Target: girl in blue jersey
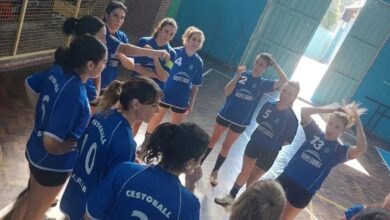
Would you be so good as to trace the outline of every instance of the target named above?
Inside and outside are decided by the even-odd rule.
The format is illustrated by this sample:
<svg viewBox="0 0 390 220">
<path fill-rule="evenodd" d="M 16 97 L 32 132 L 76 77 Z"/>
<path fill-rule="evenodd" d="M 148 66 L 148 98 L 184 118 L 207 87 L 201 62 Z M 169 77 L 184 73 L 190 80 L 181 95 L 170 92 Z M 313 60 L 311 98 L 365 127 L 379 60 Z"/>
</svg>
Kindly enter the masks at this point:
<svg viewBox="0 0 390 220">
<path fill-rule="evenodd" d="M 86 202 L 88 197 L 105 176 L 116 166 L 121 163 L 129 161 L 133 162 L 135 157 L 136 144 L 131 133 L 131 124 L 138 120 L 147 121 L 158 111 L 158 105 L 162 92 L 158 86 L 153 80 L 142 77 L 135 77 L 124 83 L 114 80 L 110 85 L 100 101 L 98 111 L 92 119 L 83 136 L 78 143 L 79 149 L 79 154 L 73 172 L 63 195 L 60 208 L 66 215 L 70 219 L 82 219 L 84 215 Z M 113 110 L 112 107 L 119 101 L 119 107 Z"/>
<path fill-rule="evenodd" d="M 73 167 L 76 156 L 75 148 L 78 139 L 80 138 L 86 127 L 90 117 L 90 110 L 87 96 L 84 83 L 85 84 L 88 78 L 94 78 L 99 76 L 104 68 L 107 60 L 107 54 L 105 45 L 92 36 L 88 35 L 77 38 L 71 43 L 69 48 L 60 48 L 56 50 L 55 57 L 56 63 L 62 67 L 62 71 L 50 70 L 48 76 L 41 85 L 40 93 L 36 108 L 34 129 L 27 143 L 26 155 L 29 165 L 31 175 L 29 181 L 27 194 L 20 198 L 19 205 L 15 207 L 14 214 L 14 219 L 42 219 L 46 210 L 48 209 L 56 196 L 61 189 Z"/>
<path fill-rule="evenodd" d="M 143 37 L 138 40 L 137 46 L 141 47 L 150 48 L 161 50 L 168 52 L 170 56 L 163 60 L 160 59 L 156 56 L 152 56 L 136 57 L 135 60 L 134 74 L 146 76 L 151 78 L 157 82 L 163 91 L 168 78 L 174 62 L 176 58 L 176 54 L 175 50 L 171 47 L 169 43 L 175 35 L 177 30 L 177 25 L 175 20 L 171 18 L 163 18 L 159 23 L 153 31 L 152 36 L 148 37 Z M 142 122 L 133 124 L 133 132 L 134 136 L 137 134 Z"/>
<path fill-rule="evenodd" d="M 89 198 L 87 203 L 86 212 L 86 219 L 160 219 L 191 220 L 199 219 L 200 205 L 199 201 L 192 193 L 182 186 L 178 177 L 180 174 L 191 172 L 200 164 L 201 157 L 204 155 L 209 139 L 208 135 L 198 126 L 192 123 L 184 123 L 177 125 L 169 123 L 164 123 L 156 128 L 151 137 L 149 145 L 147 145 L 147 151 L 143 159 L 147 164 L 158 163 L 157 165 L 144 166 L 133 163 L 124 163 L 115 168 L 103 181 Z"/>
<path fill-rule="evenodd" d="M 218 183 L 217 178 L 219 168 L 221 167 L 227 156 L 233 144 L 240 135 L 250 123 L 254 112 L 258 104 L 264 93 L 270 92 L 278 89 L 287 81 L 287 77 L 281 68 L 270 54 L 262 53 L 257 56 L 252 70 L 247 71 L 245 66 L 240 66 L 237 71 L 235 77 L 226 85 L 225 90 L 226 101 L 223 107 L 217 115 L 216 122 L 206 154 L 202 161 L 203 162 L 219 140 L 223 132 L 227 130 L 227 134 L 216 162 L 210 177 L 210 184 L 215 187 Z M 261 76 L 271 65 L 276 71 L 279 77 L 278 81 L 265 79 Z"/>
<path fill-rule="evenodd" d="M 97 104 L 101 88 L 104 90 L 109 83 L 115 78 L 118 71 L 118 60 L 113 60 L 117 54 L 123 54 L 122 57 L 131 56 L 152 56 L 157 58 L 155 59 L 169 59 L 169 53 L 164 50 L 155 50 L 136 46 L 122 42 L 115 37 L 111 36 L 105 25 L 100 19 L 94 16 L 86 15 L 80 19 L 72 18 L 68 18 L 64 23 L 63 28 L 64 34 L 78 36 L 87 33 L 94 35 L 106 43 L 108 52 L 108 59 L 105 70 L 102 72 L 107 76 L 107 80 L 103 78 L 104 80 L 100 82 L 100 78 L 96 78 L 95 80 L 88 80 L 87 89 L 89 92 L 89 98 L 93 105 Z M 106 18 L 110 17 L 106 12 Z M 119 11 L 123 9 L 115 9 Z M 110 13 L 111 15 L 116 11 Z"/>
<path fill-rule="evenodd" d="M 306 136 L 306 140 L 285 168 L 283 172 L 277 179 L 280 182 L 286 193 L 287 202 L 282 215 L 282 220 L 290 220 L 295 218 L 303 208 L 305 208 L 330 172 L 333 167 L 348 160 L 356 158 L 366 151 L 367 144 L 361 121 L 359 116 L 366 110 L 360 109 L 354 102 L 343 106 L 335 108 L 327 107 L 309 107 L 301 109 L 301 123 Z M 344 133 L 345 129 L 351 127 L 354 122 L 356 129 L 356 146 L 349 146 L 341 144 L 337 139 Z M 324 133 L 318 126 L 312 118 L 312 114 L 331 113 Z"/>
<path fill-rule="evenodd" d="M 201 49 L 202 46 L 205 39 L 203 32 L 199 29 L 193 26 L 187 28 L 182 37 L 183 43 L 184 46 L 175 48 L 176 58 L 165 87 L 163 100 L 159 103 L 160 110 L 150 121 L 148 125 L 143 146 L 146 144 L 151 134 L 154 130 L 161 122 L 166 113 L 170 108 L 171 118 L 171 123 L 177 124 L 181 123 L 184 119 L 186 112 L 192 112 L 193 107 L 198 90 L 202 83 L 203 63 L 202 59 L 196 52 Z"/>
<path fill-rule="evenodd" d="M 253 132 L 245 150 L 242 168 L 229 194 L 221 198 L 216 198 L 215 202 L 223 206 L 231 205 L 242 186 L 246 183 L 246 187 L 249 187 L 252 183 L 256 181 L 266 172 L 267 172 L 274 162 L 279 152 L 283 145 L 291 144 L 295 136 L 298 126 L 298 120 L 292 108 L 293 103 L 297 97 L 300 89 L 299 84 L 296 82 L 287 81 L 280 91 L 279 101 L 275 102 L 266 102 L 262 107 L 256 119 L 258 124 L 257 129 Z"/>
</svg>

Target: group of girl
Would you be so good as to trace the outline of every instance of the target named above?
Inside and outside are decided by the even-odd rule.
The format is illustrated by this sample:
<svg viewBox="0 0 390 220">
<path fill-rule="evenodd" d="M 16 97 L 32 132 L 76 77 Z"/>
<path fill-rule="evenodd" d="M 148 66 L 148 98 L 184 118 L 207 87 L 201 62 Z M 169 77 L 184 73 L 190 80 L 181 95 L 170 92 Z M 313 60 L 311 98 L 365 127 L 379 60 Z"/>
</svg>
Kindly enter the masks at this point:
<svg viewBox="0 0 390 220">
<path fill-rule="evenodd" d="M 336 108 L 303 108 L 301 116 L 306 137 L 306 141 L 277 179 L 285 191 L 276 183 L 258 183 L 251 187 L 272 165 L 280 149 L 294 140 L 298 125 L 298 120 L 291 107 L 299 92 L 299 84 L 288 80 L 282 69 L 270 54 L 263 53 L 257 56 L 252 71 L 240 66 L 234 77 L 225 87 L 226 102 L 218 113 L 211 139 L 198 125 L 191 123 L 182 123 L 186 115 L 192 111 L 198 89 L 202 84 L 203 61 L 197 53 L 201 48 L 205 39 L 203 32 L 195 27 L 188 27 L 183 35 L 183 47 L 173 48 L 169 45 L 178 28 L 176 22 L 170 18 L 163 19 L 154 30 L 152 36 L 141 38 L 136 46 L 129 44 L 126 35 L 119 30 L 124 20 L 126 8 L 122 3 L 113 1 L 107 5 L 104 22 L 93 16 L 85 16 L 80 19 L 71 18 L 66 20 L 63 27 L 64 33 L 75 36 L 69 47 L 56 49 L 54 65 L 48 70 L 28 77 L 25 84 L 30 98 L 36 107 L 34 128 L 27 144 L 26 155 L 29 164 L 30 174 L 27 190 L 20 195 L 9 215 L 11 219 L 41 219 L 70 176 L 60 206 L 69 219 L 127 219 L 131 218 L 148 219 L 199 219 L 200 203 L 192 193 L 199 176 L 186 184 L 190 190 L 181 185 L 178 176 L 183 173 L 190 177 L 201 170 L 201 165 L 226 130 L 227 134 L 210 177 L 210 184 L 215 187 L 218 183 L 218 171 L 224 162 L 233 144 L 249 124 L 257 106 L 265 93 L 280 90 L 279 101 L 269 102 L 263 105 L 256 119 L 258 125 L 246 147 L 243 166 L 228 196 L 214 199 L 217 204 L 231 205 L 240 188 L 247 183 L 248 191 L 234 206 L 232 219 L 240 219 L 245 212 L 241 209 L 258 185 L 265 189 L 275 188 L 279 198 L 286 196 L 287 200 L 264 197 L 268 208 L 278 210 L 284 207 L 282 219 L 292 219 L 306 206 L 334 166 L 349 159 L 356 158 L 366 150 L 366 142 L 360 119 L 360 110 L 355 104 L 351 104 Z M 145 136 L 145 140 L 138 152 L 138 157 L 149 166 L 135 164 L 136 146 L 134 139 L 142 122 L 149 123 Z M 356 147 L 339 144 L 338 138 L 354 121 L 357 133 Z M 310 116 L 317 113 L 331 113 L 325 132 L 321 131 Z M 133 71 L 129 81 L 121 82 L 116 80 L 119 64 Z M 278 75 L 278 80 L 265 79 L 261 76 L 271 65 Z M 171 112 L 171 122 L 160 124 L 167 111 Z M 92 117 L 90 106 L 94 106 Z"/>
</svg>

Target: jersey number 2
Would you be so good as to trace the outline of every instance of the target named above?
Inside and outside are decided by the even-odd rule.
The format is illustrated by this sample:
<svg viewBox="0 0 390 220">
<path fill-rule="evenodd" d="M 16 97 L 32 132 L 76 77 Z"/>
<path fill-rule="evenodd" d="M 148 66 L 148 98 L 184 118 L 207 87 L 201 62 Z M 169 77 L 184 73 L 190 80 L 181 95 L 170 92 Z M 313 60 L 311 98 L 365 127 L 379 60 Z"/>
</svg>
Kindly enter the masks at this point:
<svg viewBox="0 0 390 220">
<path fill-rule="evenodd" d="M 239 79 L 238 83 L 243 84 L 241 85 L 245 85 L 247 80 L 248 80 L 247 76 L 243 76 Z"/>
</svg>

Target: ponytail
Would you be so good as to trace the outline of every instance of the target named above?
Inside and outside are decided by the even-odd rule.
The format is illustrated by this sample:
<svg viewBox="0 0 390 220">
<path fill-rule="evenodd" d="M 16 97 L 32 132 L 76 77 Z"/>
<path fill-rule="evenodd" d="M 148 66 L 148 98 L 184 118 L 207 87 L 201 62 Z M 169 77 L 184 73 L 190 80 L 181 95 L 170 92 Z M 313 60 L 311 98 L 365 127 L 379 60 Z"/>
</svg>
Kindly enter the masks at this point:
<svg viewBox="0 0 390 220">
<path fill-rule="evenodd" d="M 83 16 L 81 19 L 73 18 L 75 17 L 67 18 L 65 21 L 62 28 L 63 32 L 64 33 L 69 36 L 73 35 L 77 37 L 86 34 L 96 35 L 99 31 L 101 28 L 105 27 L 105 25 L 103 21 L 99 18 L 95 16 L 89 15 L 85 15 L 87 16 Z"/>
<path fill-rule="evenodd" d="M 157 127 L 151 136 L 149 144 L 147 146 L 146 152 L 143 156 L 143 160 L 148 164 L 153 163 L 158 163 L 167 170 L 183 171 L 185 168 L 185 163 L 191 159 L 200 160 L 205 152 L 209 142 L 209 137 L 207 133 L 197 125 L 193 123 L 182 123 L 178 125 L 170 123 L 163 123 Z"/>
<path fill-rule="evenodd" d="M 133 99 L 137 99 L 141 104 L 148 105 L 155 103 L 162 97 L 162 92 L 158 85 L 152 80 L 148 78 L 144 77 L 133 77 L 124 83 L 115 79 L 109 86 L 107 90 L 100 101 L 97 110 L 99 112 L 103 112 L 108 110 L 114 107 L 119 101 L 120 108 L 125 111 L 131 108 L 130 104 Z"/>
<path fill-rule="evenodd" d="M 97 109 L 97 112 L 104 112 L 112 108 L 119 100 L 122 90 L 123 82 L 122 82 L 118 80 L 114 80 L 109 86 L 103 95 L 100 101 L 99 102 Z"/>
<path fill-rule="evenodd" d="M 337 111 L 333 112 L 330 117 L 336 116 L 337 117 L 343 120 L 344 123 L 346 128 L 351 128 L 357 119 L 354 113 L 356 112 L 358 113 L 357 116 L 360 117 L 360 115 L 364 114 L 367 110 L 366 108 L 361 108 L 359 103 L 354 102 L 348 103 L 344 101 L 343 100 L 343 104 L 339 107 Z"/>
</svg>

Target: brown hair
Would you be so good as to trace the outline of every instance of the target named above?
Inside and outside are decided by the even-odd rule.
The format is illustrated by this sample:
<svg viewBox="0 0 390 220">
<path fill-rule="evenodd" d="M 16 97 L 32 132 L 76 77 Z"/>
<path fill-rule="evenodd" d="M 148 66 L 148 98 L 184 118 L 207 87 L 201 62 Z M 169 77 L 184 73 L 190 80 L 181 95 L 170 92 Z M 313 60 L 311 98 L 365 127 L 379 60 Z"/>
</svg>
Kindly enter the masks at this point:
<svg viewBox="0 0 390 220">
<path fill-rule="evenodd" d="M 157 36 L 159 33 L 165 26 L 169 25 L 173 26 L 177 31 L 178 27 L 176 21 L 172 18 L 167 18 L 169 17 L 162 19 L 154 29 L 152 33 L 153 38 L 157 38 Z"/>
<path fill-rule="evenodd" d="M 124 83 L 118 80 L 115 80 L 111 83 L 101 99 L 97 108 L 97 112 L 105 112 L 113 107 L 119 102 L 122 110 L 129 110 L 130 102 L 134 99 L 136 99 L 142 104 L 148 105 L 156 102 L 163 94 L 161 90 L 157 84 L 152 80 L 148 78 L 144 77 L 135 77 L 130 79 Z"/>
<path fill-rule="evenodd" d="M 202 41 L 201 46 L 201 48 L 205 39 L 204 33 L 198 28 L 194 26 L 189 26 L 191 27 L 188 27 L 185 31 L 182 36 L 183 45 L 185 45 L 187 41 L 191 38 L 192 35 L 196 33 L 201 35 Z"/>
<path fill-rule="evenodd" d="M 248 188 L 246 190 L 238 199 L 233 205 L 230 220 L 259 220 L 280 219 L 281 214 L 283 210 L 286 201 L 285 194 L 281 186 L 278 182 L 271 180 L 261 181 L 255 183 Z"/>
<path fill-rule="evenodd" d="M 273 56 L 271 54 L 267 53 L 260 53 L 262 54 L 258 54 L 256 57 L 256 60 L 260 58 L 264 59 L 267 63 L 267 66 L 269 66 L 273 65 L 274 61 Z"/>
</svg>

